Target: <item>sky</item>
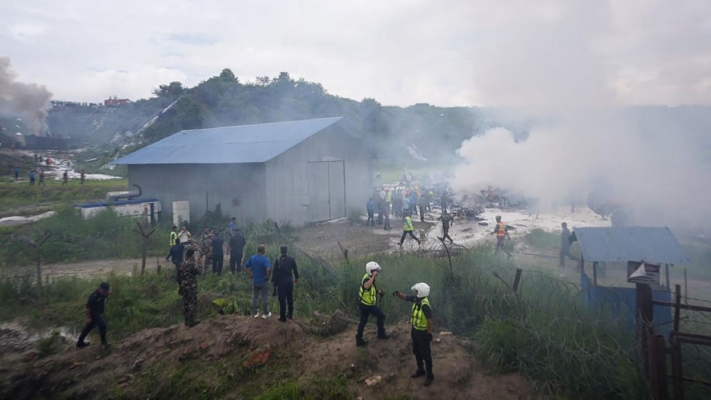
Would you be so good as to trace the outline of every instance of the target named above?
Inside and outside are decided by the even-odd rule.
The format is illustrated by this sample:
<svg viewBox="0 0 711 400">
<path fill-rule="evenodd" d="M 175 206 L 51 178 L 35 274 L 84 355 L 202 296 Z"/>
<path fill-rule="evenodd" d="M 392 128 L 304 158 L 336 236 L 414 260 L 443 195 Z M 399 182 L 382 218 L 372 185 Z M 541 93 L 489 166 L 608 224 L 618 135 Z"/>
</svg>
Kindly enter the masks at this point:
<svg viewBox="0 0 711 400">
<path fill-rule="evenodd" d="M 711 105 L 711 1 L 705 0 L 438 0 L 339 1 L 287 0 L 169 0 L 102 2 L 79 0 L 7 0 L 0 2 L 0 56 L 8 56 L 19 81 L 44 84 L 56 99 L 97 102 L 114 95 L 134 99 L 149 97 L 156 86 L 177 80 L 190 87 L 228 67 L 243 81 L 287 71 L 293 76 L 321 83 L 330 93 L 352 99 L 374 98 L 384 104 L 404 106 L 422 102 L 443 106 L 474 105 L 501 106 L 562 106 L 599 101 L 612 105 Z"/>
</svg>

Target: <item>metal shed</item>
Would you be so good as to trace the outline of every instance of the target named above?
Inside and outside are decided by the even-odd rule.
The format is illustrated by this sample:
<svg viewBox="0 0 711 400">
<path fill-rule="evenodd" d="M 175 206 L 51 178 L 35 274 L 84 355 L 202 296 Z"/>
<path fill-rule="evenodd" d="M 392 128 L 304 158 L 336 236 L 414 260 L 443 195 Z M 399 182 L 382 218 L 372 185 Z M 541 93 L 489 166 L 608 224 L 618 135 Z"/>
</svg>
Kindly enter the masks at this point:
<svg viewBox="0 0 711 400">
<path fill-rule="evenodd" d="M 267 219 L 289 222 L 296 226 L 344 217 L 348 208 L 365 204 L 372 189 L 372 157 L 361 140 L 344 130 L 339 123 L 341 117 L 181 131 L 113 162 L 128 166 L 129 184 L 140 184 L 146 196 L 160 198 L 164 211 L 171 214 L 173 201 L 190 201 L 190 216 L 200 216 L 220 203 L 223 213 L 236 217 L 243 223 L 249 220 L 260 221 Z"/>
</svg>

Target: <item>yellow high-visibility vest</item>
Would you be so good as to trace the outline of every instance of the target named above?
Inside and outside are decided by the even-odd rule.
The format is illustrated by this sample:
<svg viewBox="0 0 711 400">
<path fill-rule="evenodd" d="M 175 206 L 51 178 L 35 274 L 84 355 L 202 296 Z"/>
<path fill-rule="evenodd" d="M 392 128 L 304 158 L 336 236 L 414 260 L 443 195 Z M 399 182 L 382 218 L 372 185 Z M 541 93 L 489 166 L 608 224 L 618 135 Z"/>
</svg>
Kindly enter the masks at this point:
<svg viewBox="0 0 711 400">
<path fill-rule="evenodd" d="M 359 288 L 360 301 L 365 305 L 372 306 L 376 304 L 377 297 L 377 290 L 374 282 L 370 289 L 366 290 L 364 289 L 363 285 L 366 280 L 370 279 L 370 275 L 366 273 L 361 280 L 360 289 Z"/>
<path fill-rule="evenodd" d="M 411 323 L 414 329 L 421 331 L 428 331 L 428 322 L 422 308 L 425 304 L 431 308 L 431 307 L 427 296 L 421 300 L 413 302 L 411 319 Z"/>
</svg>

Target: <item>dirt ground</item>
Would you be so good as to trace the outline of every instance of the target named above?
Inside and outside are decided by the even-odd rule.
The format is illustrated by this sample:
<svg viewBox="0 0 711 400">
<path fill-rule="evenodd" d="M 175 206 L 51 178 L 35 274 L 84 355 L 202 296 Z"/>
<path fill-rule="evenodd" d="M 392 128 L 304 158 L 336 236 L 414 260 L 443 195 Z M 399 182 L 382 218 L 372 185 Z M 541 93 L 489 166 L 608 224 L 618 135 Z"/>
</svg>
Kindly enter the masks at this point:
<svg viewBox="0 0 711 400">
<path fill-rule="evenodd" d="M 196 372 L 220 360 L 230 359 L 224 366 L 235 379 L 245 376 L 252 380 L 261 374 L 247 376 L 245 370 L 253 368 L 266 360 L 266 364 L 256 368 L 268 368 L 270 363 L 279 363 L 298 384 L 307 386 L 325 376 L 346 375 L 354 394 L 365 399 L 379 399 L 397 396 L 416 399 L 536 399 L 529 382 L 517 374 L 490 377 L 471 353 L 472 343 L 465 339 L 450 335 L 435 335 L 433 350 L 435 381 L 430 388 L 422 388 L 422 380 L 409 378 L 416 366 L 411 351 L 409 326 L 404 324 L 392 328 L 392 340 L 376 340 L 374 325 L 366 329 L 365 338 L 371 342 L 364 348 L 355 347 L 355 326 L 351 325 L 343 332 L 327 339 L 306 333 L 304 324 L 293 321 L 283 324 L 274 319 L 264 320 L 241 316 L 219 316 L 190 329 L 182 325 L 144 330 L 104 351 L 94 345 L 78 350 L 68 338 L 56 354 L 41 358 L 35 345 L 16 345 L 22 334 L 10 329 L 0 330 L 0 343 L 13 342 L 15 346 L 2 346 L 3 351 L 0 355 L 0 398 L 26 399 L 61 393 L 72 398 L 97 399 L 106 397 L 113 390 L 122 390 L 124 395 L 144 398 L 159 395 L 166 380 L 157 377 L 153 366 L 158 365 L 169 375 L 172 368 L 194 362 Z M 243 398 L 238 382 L 219 397 L 224 398 Z M 365 380 L 380 376 L 380 383 L 370 386 Z"/>
</svg>

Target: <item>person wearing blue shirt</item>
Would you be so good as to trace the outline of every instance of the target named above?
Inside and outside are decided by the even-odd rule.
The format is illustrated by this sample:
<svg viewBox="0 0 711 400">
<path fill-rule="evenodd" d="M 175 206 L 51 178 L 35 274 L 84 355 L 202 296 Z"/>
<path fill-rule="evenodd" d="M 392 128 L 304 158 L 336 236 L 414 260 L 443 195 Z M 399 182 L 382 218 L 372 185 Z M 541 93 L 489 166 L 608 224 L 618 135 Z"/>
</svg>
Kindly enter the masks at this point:
<svg viewBox="0 0 711 400">
<path fill-rule="evenodd" d="M 368 216 L 367 225 L 370 226 L 374 226 L 374 218 L 375 204 L 372 198 L 371 197 L 367 203 L 367 210 Z"/>
<path fill-rule="evenodd" d="M 244 267 L 248 275 L 253 281 L 252 309 L 255 318 L 259 318 L 258 299 L 261 294 L 262 300 L 262 312 L 261 317 L 266 320 L 272 316 L 268 309 L 269 281 L 270 275 L 272 270 L 268 259 L 265 255 L 265 244 L 258 244 L 258 254 L 252 256 L 246 263 Z"/>
<path fill-rule="evenodd" d="M 236 217 L 232 217 L 231 220 L 228 225 L 228 229 L 230 234 L 230 236 L 234 236 L 235 233 L 237 229 Z"/>
</svg>

